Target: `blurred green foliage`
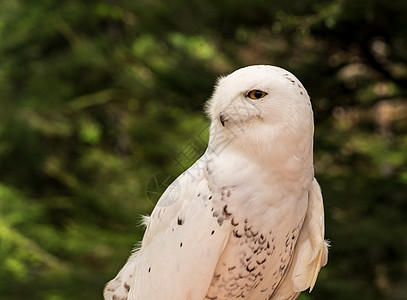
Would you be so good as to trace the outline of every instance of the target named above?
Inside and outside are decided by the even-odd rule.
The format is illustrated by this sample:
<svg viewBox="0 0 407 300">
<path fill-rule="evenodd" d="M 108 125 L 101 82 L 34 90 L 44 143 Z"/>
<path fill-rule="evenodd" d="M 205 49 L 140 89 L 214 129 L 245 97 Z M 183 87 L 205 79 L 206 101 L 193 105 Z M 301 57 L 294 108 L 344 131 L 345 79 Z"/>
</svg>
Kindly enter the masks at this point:
<svg viewBox="0 0 407 300">
<path fill-rule="evenodd" d="M 323 189 L 326 209 L 327 236 L 332 242 L 329 265 L 322 270 L 313 294 L 303 294 L 299 299 L 407 299 L 407 2 L 375 0 L 235 1 L 156 1 L 144 0 L 97 1 L 4 0 L 0 4 L 0 299 L 100 299 L 104 283 L 113 277 L 125 261 L 131 248 L 141 239 L 140 214 L 149 213 L 165 184 L 189 166 L 205 149 L 208 122 L 202 112 L 217 77 L 249 64 L 273 64 L 289 69 L 303 82 L 312 98 L 316 119 L 315 153 L 316 175 Z"/>
</svg>

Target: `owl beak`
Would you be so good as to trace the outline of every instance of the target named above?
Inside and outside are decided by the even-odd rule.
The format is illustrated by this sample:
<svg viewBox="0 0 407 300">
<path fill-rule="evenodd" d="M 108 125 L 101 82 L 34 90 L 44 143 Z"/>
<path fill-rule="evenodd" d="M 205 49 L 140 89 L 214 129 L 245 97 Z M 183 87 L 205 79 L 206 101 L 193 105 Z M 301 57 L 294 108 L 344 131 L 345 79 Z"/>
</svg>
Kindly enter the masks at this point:
<svg viewBox="0 0 407 300">
<path fill-rule="evenodd" d="M 221 114 L 219 118 L 220 122 L 221 123 L 223 127 L 225 127 L 226 117 L 225 116 Z"/>
</svg>

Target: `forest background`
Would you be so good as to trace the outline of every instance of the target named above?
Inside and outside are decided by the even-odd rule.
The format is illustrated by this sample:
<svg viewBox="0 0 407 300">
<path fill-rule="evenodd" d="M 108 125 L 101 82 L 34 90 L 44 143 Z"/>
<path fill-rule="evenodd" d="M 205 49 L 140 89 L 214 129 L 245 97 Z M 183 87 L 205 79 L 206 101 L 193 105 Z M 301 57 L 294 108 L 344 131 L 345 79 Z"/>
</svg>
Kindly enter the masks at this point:
<svg viewBox="0 0 407 300">
<path fill-rule="evenodd" d="M 202 154 L 206 147 L 208 121 L 203 112 L 204 103 L 210 96 L 217 77 L 249 64 L 271 64 L 286 68 L 301 80 L 311 96 L 315 114 L 315 170 L 324 194 L 326 217 L 326 235 L 332 244 L 328 266 L 322 270 L 313 293 L 303 293 L 299 299 L 367 299 L 406 299 L 407 287 L 407 1 L 361 0 L 245 1 L 241 0 L 201 1 L 196 0 L 38 1 L 2 0 L 0 7 L 0 299 L 29 299 L 61 300 L 66 299 L 100 299 L 104 284 L 113 277 L 124 263 L 134 245 L 141 239 L 140 214 L 149 214 L 166 185 Z"/>
</svg>

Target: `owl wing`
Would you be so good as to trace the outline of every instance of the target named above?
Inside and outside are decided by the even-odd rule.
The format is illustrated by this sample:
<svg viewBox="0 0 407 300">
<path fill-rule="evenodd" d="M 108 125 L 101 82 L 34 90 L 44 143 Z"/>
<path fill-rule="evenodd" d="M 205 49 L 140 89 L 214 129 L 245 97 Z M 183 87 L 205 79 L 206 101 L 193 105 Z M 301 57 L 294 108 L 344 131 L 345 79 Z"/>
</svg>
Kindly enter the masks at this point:
<svg viewBox="0 0 407 300">
<path fill-rule="evenodd" d="M 326 265 L 328 254 L 328 244 L 324 239 L 324 213 L 322 196 L 320 188 L 314 177 L 310 190 L 308 207 L 306 217 L 297 242 L 294 255 L 289 270 L 281 284 L 273 296 L 272 300 L 279 300 L 296 299 L 300 292 L 308 289 L 312 290 L 315 284 L 320 268 Z"/>
<path fill-rule="evenodd" d="M 173 182 L 163 194 L 153 211 L 150 217 L 146 218 L 147 227 L 140 249 L 132 255 L 117 277 L 108 283 L 105 289 L 105 299 L 126 299 L 131 300 L 138 299 L 203 299 L 210 285 L 216 265 L 229 238 L 230 230 L 225 226 L 221 227 L 212 215 L 211 199 L 218 196 L 211 194 L 205 172 L 205 158 L 203 157 Z"/>
</svg>

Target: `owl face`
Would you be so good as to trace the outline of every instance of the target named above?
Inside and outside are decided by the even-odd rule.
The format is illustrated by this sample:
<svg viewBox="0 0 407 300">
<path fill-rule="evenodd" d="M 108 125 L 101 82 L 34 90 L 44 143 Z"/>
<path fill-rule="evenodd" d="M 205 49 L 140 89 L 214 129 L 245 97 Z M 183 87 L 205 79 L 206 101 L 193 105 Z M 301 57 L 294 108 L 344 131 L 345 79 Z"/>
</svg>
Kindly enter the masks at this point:
<svg viewBox="0 0 407 300">
<path fill-rule="evenodd" d="M 258 144 L 262 142 L 268 143 L 281 134 L 286 134 L 294 139 L 306 136 L 312 140 L 313 128 L 313 114 L 309 97 L 304 87 L 296 77 L 284 69 L 272 66 L 259 65 L 242 68 L 219 80 L 212 97 L 208 102 L 207 110 L 212 122 L 212 126 L 217 132 L 221 131 L 230 132 L 234 138 L 243 138 L 246 143 L 254 142 Z"/>
</svg>

